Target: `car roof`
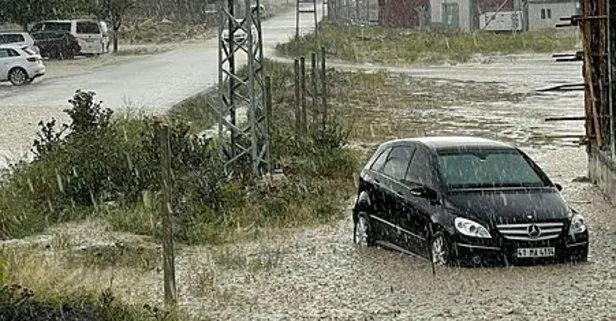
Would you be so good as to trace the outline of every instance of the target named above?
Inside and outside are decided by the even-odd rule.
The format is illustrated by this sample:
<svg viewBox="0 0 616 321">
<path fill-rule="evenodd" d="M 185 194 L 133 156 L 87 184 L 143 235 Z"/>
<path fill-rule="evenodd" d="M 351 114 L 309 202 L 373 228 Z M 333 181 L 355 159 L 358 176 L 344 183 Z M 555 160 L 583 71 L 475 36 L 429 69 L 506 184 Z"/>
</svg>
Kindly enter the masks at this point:
<svg viewBox="0 0 616 321">
<path fill-rule="evenodd" d="M 13 34 L 19 34 L 23 35 L 24 34 L 28 34 L 28 32 L 18 31 L 3 31 L 5 32 L 0 32 L 0 35 Z"/>
<path fill-rule="evenodd" d="M 28 47 L 22 44 L 0 44 L 0 48 L 20 49 L 26 47 Z"/>
<path fill-rule="evenodd" d="M 408 138 L 392 140 L 385 143 L 382 145 L 388 145 L 403 142 L 408 142 L 419 143 L 431 149 L 436 151 L 440 150 L 455 149 L 463 147 L 466 148 L 487 148 L 510 149 L 516 149 L 515 147 L 499 141 L 479 137 L 467 136 L 426 136 L 424 137 Z"/>
</svg>

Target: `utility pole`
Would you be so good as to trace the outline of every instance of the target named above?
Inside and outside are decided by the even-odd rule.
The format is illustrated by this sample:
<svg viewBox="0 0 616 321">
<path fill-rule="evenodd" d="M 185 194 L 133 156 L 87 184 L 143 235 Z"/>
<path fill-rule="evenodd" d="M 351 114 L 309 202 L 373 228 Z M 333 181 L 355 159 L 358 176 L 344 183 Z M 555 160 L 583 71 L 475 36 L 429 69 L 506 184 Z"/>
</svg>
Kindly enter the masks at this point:
<svg viewBox="0 0 616 321">
<path fill-rule="evenodd" d="M 219 106 L 213 106 L 213 113 L 218 116 L 219 126 L 219 150 L 224 163 L 225 174 L 232 176 L 238 171 L 238 165 L 249 160 L 252 174 L 257 180 L 268 167 L 270 162 L 269 147 L 270 141 L 268 125 L 265 109 L 265 80 L 263 66 L 262 32 L 259 9 L 260 1 L 256 0 L 256 6 L 251 6 L 251 0 L 245 0 L 244 14 L 235 12 L 235 0 L 219 0 L 219 12 L 220 16 L 218 37 L 219 41 Z M 244 59 L 240 58 L 246 58 L 247 72 L 240 73 L 239 63 Z M 247 119 L 243 122 L 238 119 L 238 111 L 245 108 Z"/>
</svg>

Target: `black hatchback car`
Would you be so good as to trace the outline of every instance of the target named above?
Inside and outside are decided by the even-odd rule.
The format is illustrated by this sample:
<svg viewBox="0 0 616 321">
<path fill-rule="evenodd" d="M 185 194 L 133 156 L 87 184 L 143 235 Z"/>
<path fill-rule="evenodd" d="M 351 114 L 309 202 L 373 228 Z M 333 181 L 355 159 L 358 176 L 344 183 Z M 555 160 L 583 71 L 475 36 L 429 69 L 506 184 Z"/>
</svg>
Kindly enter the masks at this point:
<svg viewBox="0 0 616 321">
<path fill-rule="evenodd" d="M 361 172 L 356 202 L 353 209 L 354 242 L 360 246 L 379 245 L 432 260 L 436 265 L 469 265 L 473 266 L 498 263 L 512 264 L 548 261 L 587 261 L 589 232 L 584 217 L 568 206 L 560 193 L 562 187 L 554 183 L 531 158 L 519 149 L 497 141 L 472 137 L 424 137 L 391 141 L 381 144 Z"/>
</svg>

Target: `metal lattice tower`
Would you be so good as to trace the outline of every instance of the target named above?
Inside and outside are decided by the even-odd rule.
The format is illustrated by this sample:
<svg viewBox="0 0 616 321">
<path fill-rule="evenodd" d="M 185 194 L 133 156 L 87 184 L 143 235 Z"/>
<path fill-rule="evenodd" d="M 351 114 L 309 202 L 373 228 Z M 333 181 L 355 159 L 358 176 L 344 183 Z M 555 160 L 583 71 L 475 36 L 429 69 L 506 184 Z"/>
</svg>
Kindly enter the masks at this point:
<svg viewBox="0 0 616 321">
<path fill-rule="evenodd" d="M 295 38 L 298 39 L 300 34 L 300 18 L 302 14 L 309 14 L 313 15 L 314 23 L 314 28 L 315 37 L 319 38 L 318 37 L 318 23 L 317 4 L 317 0 L 296 0 L 296 27 Z M 302 6 L 304 4 L 310 4 L 312 8 L 310 9 L 303 9 Z"/>
<path fill-rule="evenodd" d="M 224 161 L 224 168 L 226 173 L 231 176 L 237 172 L 238 166 L 250 162 L 253 176 L 258 179 L 261 175 L 270 165 L 268 126 L 269 121 L 265 109 L 265 83 L 263 65 L 262 31 L 259 13 L 260 3 L 256 0 L 256 5 L 251 7 L 251 0 L 244 0 L 244 11 L 238 14 L 235 0 L 219 0 L 220 23 L 219 28 L 219 94 L 220 102 L 219 106 L 213 106 L 219 122 L 219 145 L 221 156 Z M 242 120 L 238 117 L 242 110 L 246 110 L 246 119 Z M 245 60 L 247 69 L 242 70 L 238 65 Z"/>
</svg>

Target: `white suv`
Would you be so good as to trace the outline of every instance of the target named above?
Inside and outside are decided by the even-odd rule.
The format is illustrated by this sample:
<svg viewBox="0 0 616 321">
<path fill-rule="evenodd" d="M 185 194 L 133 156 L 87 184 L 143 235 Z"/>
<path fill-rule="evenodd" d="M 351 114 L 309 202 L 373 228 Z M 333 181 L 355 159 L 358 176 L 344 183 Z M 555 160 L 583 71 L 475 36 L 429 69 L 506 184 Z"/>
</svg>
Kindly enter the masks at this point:
<svg viewBox="0 0 616 321">
<path fill-rule="evenodd" d="M 10 81 L 13 85 L 18 86 L 31 83 L 35 79 L 44 75 L 46 71 L 41 56 L 37 54 L 27 46 L 13 45 L 0 45 L 0 82 L 6 81 Z"/>
<path fill-rule="evenodd" d="M 37 54 L 40 53 L 39 48 L 35 45 L 35 41 L 28 32 L 0 32 L 0 45 L 12 44 L 13 45 L 27 46 L 34 50 Z"/>
</svg>

